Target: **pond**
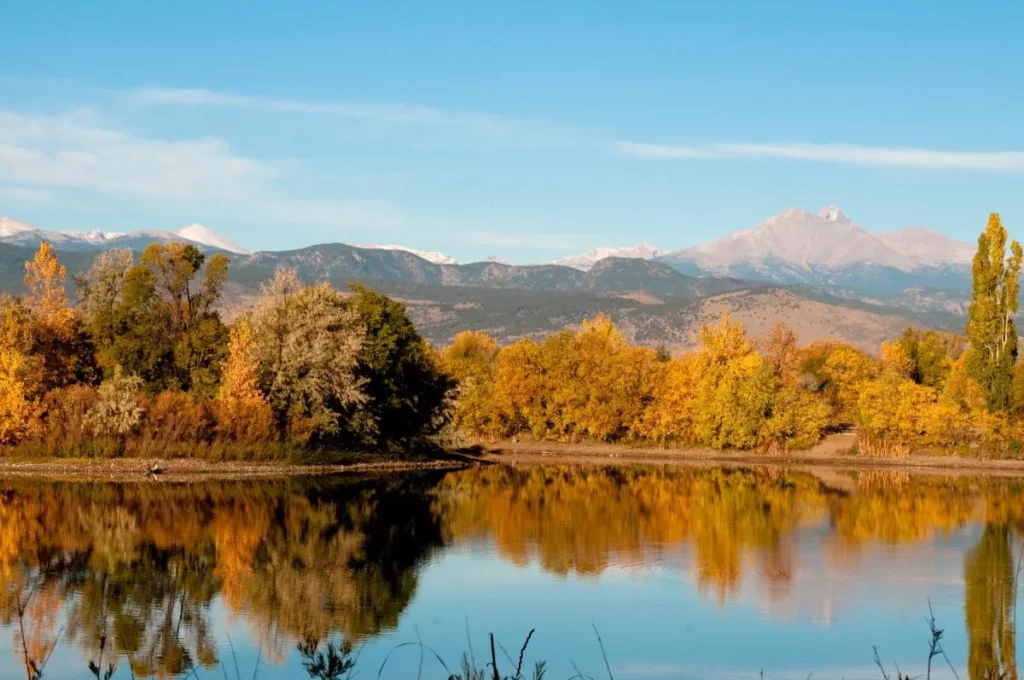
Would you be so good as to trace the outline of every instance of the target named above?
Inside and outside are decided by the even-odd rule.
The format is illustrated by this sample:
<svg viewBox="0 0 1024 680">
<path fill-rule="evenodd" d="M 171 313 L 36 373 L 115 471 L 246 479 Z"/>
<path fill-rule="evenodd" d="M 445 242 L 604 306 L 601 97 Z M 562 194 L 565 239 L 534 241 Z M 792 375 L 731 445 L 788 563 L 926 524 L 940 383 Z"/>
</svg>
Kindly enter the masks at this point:
<svg viewBox="0 0 1024 680">
<path fill-rule="evenodd" d="M 524 678 L 543 659 L 549 680 L 582 676 L 618 680 L 676 678 L 815 678 L 880 678 L 873 647 L 895 678 L 895 663 L 912 675 L 924 674 L 928 659 L 929 609 L 942 630 L 944 655 L 933 659 L 932 677 L 974 678 L 1017 677 L 1015 619 L 1024 504 L 1024 480 L 998 477 L 917 476 L 895 471 L 789 470 L 783 468 L 498 466 L 454 471 L 245 481 L 104 483 L 0 478 L 0 678 L 84 678 L 258 678 L 274 680 L 329 677 L 326 649 L 351 643 L 356 678 L 448 678 L 470 648 L 479 668 L 490 660 L 490 632 L 502 677 L 514 675 L 523 641 L 535 629 L 524 655 Z"/>
</svg>

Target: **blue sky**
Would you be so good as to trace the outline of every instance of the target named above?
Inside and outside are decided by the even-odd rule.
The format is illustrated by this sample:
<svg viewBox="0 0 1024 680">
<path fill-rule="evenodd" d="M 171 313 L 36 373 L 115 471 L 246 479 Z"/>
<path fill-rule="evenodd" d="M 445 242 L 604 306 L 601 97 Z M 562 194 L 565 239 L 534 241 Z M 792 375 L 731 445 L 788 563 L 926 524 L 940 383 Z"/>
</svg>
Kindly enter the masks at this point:
<svg viewBox="0 0 1024 680">
<path fill-rule="evenodd" d="M 463 3 L 97 2 L 6 3 L 0 53 L 0 213 L 54 229 L 174 228 L 199 221 L 252 249 L 280 249 L 327 241 L 397 243 L 450 253 L 464 261 L 495 254 L 527 263 L 594 247 L 647 241 L 671 250 L 710 240 L 794 205 L 814 209 L 833 202 L 870 230 L 925 226 L 971 241 L 997 209 L 1015 234 L 1024 222 L 1024 2 L 820 3 Z"/>
</svg>

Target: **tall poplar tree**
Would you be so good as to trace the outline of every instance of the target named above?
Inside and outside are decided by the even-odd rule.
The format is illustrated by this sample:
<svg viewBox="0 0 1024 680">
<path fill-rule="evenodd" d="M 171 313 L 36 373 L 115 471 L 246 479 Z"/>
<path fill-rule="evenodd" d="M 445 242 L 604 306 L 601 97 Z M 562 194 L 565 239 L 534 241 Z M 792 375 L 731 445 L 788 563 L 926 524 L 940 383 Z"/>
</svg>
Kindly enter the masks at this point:
<svg viewBox="0 0 1024 680">
<path fill-rule="evenodd" d="M 1011 256 L 1005 257 L 1007 234 L 997 213 L 991 213 L 985 231 L 979 236 L 978 249 L 973 262 L 973 289 L 966 332 L 970 345 L 967 361 L 969 374 L 984 388 L 989 411 L 1007 410 L 1010 403 L 1013 372 L 1018 352 L 1018 338 L 1014 320 L 1018 307 L 1019 279 L 1023 254 L 1019 242 L 1013 241 L 1010 246 Z"/>
</svg>

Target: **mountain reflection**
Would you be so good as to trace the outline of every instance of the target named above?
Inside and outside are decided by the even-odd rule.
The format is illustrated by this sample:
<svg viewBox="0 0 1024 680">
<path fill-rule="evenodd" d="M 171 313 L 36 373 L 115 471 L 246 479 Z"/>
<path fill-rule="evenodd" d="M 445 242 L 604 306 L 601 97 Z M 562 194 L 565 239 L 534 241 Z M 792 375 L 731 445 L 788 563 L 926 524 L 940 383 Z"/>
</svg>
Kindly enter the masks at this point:
<svg viewBox="0 0 1024 680">
<path fill-rule="evenodd" d="M 518 565 L 535 563 L 557 576 L 598 577 L 609 569 L 663 563 L 667 556 L 684 555 L 699 590 L 722 606 L 738 597 L 752 578 L 772 608 L 793 599 L 803 573 L 800 563 L 824 560 L 831 570 L 858 570 L 874 546 L 921 545 L 971 526 L 978 526 L 963 562 L 964 606 L 970 678 L 1017 678 L 1015 632 L 1017 553 L 1014 546 L 1024 515 L 1024 487 L 1012 479 L 912 477 L 904 473 L 862 472 L 828 477 L 773 468 L 746 469 L 546 466 L 527 468 L 487 467 L 456 472 L 252 482 L 111 484 L 8 481 L 0 483 L 0 618 L 17 662 L 29 677 L 57 645 L 76 648 L 97 679 L 108 669 L 128 665 L 133 677 L 176 677 L 220 665 L 217 610 L 241 617 L 268 663 L 282 663 L 298 643 L 326 641 L 337 635 L 357 643 L 394 628 L 416 593 L 420 568 L 439 548 L 488 544 L 503 559 Z"/>
</svg>

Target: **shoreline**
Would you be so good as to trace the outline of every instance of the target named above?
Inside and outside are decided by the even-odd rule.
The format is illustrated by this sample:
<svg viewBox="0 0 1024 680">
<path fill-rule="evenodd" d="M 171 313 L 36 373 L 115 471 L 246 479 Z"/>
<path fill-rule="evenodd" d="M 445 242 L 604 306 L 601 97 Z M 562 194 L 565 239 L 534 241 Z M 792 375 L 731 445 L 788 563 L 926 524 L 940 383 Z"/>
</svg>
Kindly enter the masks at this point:
<svg viewBox="0 0 1024 680">
<path fill-rule="evenodd" d="M 847 432 L 828 436 L 811 449 L 778 453 L 762 453 L 704 448 L 677 448 L 633 447 L 616 444 L 589 443 L 577 444 L 542 442 L 500 442 L 480 446 L 479 461 L 514 465 L 563 464 L 617 465 L 624 464 L 657 464 L 713 466 L 781 466 L 789 468 L 878 469 L 937 474 L 972 475 L 1024 476 L 1024 459 L 990 459 L 958 456 L 912 455 L 905 457 L 873 457 L 850 453 L 856 436 Z"/>
<path fill-rule="evenodd" d="M 0 458 L 0 477 L 38 478 L 51 480 L 136 481 L 159 481 L 174 482 L 287 478 L 355 473 L 380 473 L 428 470 L 457 470 L 480 465 L 661 465 L 742 467 L 757 466 L 778 466 L 794 469 L 890 470 L 927 474 L 1024 477 L 1024 459 L 990 459 L 958 456 L 914 455 L 903 457 L 871 457 L 852 453 L 856 435 L 849 432 L 832 434 L 808 450 L 771 453 L 703 448 L 665 448 L 589 442 L 577 443 L 500 441 L 451 451 L 439 457 L 404 460 L 393 457 L 364 454 L 359 458 L 342 463 L 314 464 L 279 461 L 221 461 L 192 458 Z M 156 464 L 161 469 L 158 474 L 149 474 Z"/>
<path fill-rule="evenodd" d="M 177 482 L 224 481 L 254 479 L 280 479 L 296 477 L 323 476 L 350 473 L 402 472 L 422 470 L 457 470 L 473 465 L 474 460 L 452 455 L 442 458 L 404 461 L 386 458 L 340 464 L 309 464 L 282 462 L 213 461 L 184 458 L 160 459 L 138 458 L 110 458 L 0 459 L 0 478 L 35 478 L 56 481 L 64 480 L 118 482 L 132 481 Z M 155 464 L 160 468 L 159 474 L 150 474 Z"/>
</svg>

